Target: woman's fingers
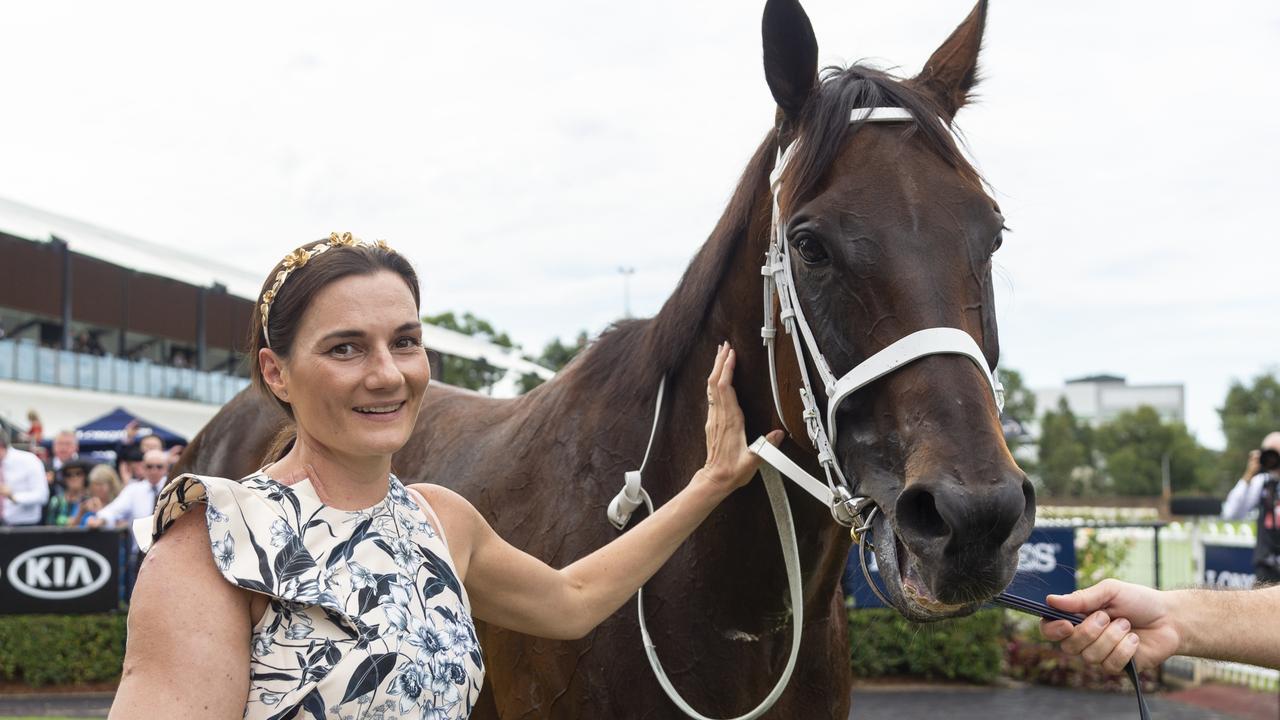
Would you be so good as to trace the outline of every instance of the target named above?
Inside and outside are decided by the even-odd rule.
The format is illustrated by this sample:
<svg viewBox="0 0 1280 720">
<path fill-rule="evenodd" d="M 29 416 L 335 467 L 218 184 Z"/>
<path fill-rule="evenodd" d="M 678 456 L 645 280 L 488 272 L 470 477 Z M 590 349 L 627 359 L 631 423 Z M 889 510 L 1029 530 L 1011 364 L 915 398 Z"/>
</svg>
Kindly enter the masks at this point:
<svg viewBox="0 0 1280 720">
<path fill-rule="evenodd" d="M 718 395 L 719 384 L 724 371 L 726 360 L 728 356 L 728 343 L 722 343 L 718 348 L 712 370 L 707 381 L 707 399 L 709 406 L 713 406 L 719 400 Z"/>
</svg>

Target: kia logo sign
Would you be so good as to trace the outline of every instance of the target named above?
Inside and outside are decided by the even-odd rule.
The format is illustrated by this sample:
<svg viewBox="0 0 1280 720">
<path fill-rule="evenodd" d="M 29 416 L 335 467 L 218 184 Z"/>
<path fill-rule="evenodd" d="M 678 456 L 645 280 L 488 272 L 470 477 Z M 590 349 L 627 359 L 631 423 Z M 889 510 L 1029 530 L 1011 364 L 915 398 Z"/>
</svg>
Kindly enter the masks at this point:
<svg viewBox="0 0 1280 720">
<path fill-rule="evenodd" d="M 111 566 L 107 559 L 100 554 L 87 548 L 63 544 L 54 544 L 31 549 L 18 555 L 10 564 L 6 573 L 9 583 L 19 592 L 32 597 L 54 600 L 77 598 L 88 595 L 104 586 L 110 578 Z"/>
</svg>

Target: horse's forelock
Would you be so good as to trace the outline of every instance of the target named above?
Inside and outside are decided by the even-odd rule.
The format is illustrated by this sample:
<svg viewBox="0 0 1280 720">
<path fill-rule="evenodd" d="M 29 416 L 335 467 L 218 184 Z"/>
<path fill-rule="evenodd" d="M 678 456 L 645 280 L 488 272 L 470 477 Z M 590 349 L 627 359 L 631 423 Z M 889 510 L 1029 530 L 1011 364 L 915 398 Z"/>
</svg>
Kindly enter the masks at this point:
<svg viewBox="0 0 1280 720">
<path fill-rule="evenodd" d="M 907 110 L 916 120 L 906 132 L 918 134 L 929 148 L 963 175 L 981 181 L 980 176 L 961 152 L 935 101 L 908 83 L 882 71 L 862 65 L 855 64 L 846 68 L 835 66 L 824 68 L 818 91 L 813 95 L 793 128 L 785 128 L 786 135 L 795 138 L 796 146 L 783 184 L 784 192 L 781 202 L 784 208 L 795 208 L 812 197 L 838 157 L 847 137 L 861 126 L 849 124 L 850 111 L 857 108 L 893 107 Z"/>
</svg>

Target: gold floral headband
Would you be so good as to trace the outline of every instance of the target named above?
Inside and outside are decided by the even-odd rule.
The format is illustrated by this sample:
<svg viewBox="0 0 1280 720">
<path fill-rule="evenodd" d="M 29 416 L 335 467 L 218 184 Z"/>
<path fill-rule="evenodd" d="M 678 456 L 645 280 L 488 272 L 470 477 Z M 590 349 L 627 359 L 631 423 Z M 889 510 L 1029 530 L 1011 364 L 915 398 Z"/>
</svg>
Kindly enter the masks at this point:
<svg viewBox="0 0 1280 720">
<path fill-rule="evenodd" d="M 263 335 L 267 348 L 271 347 L 268 331 L 268 319 L 271 305 L 276 298 L 283 284 L 292 272 L 305 266 L 310 260 L 332 248 L 363 246 L 375 247 L 386 252 L 395 252 L 382 240 L 367 242 L 354 237 L 350 232 L 338 233 L 330 233 L 328 240 L 309 249 L 299 248 L 285 257 L 281 263 L 282 267 L 277 273 L 271 288 L 261 295 L 260 309 Z"/>
</svg>

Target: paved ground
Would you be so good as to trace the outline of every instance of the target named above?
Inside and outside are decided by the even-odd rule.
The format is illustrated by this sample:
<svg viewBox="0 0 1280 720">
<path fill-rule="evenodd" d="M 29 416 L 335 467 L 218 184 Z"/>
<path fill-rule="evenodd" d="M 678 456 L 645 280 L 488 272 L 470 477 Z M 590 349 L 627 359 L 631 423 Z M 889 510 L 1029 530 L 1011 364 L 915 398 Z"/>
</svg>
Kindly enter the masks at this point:
<svg viewBox="0 0 1280 720">
<path fill-rule="evenodd" d="M 1069 690 L 1032 686 L 1014 688 L 911 686 L 861 687 L 855 691 L 851 720 L 913 720 L 917 718 L 943 718 L 949 720 L 1132 720 L 1138 716 L 1134 695 Z M 1207 686 L 1148 698 L 1153 720 L 1276 720 L 1280 715 L 1280 701 L 1275 696 L 1220 686 Z M 109 692 L 72 695 L 0 695 L 0 720 L 6 717 L 106 717 L 111 697 Z"/>
<path fill-rule="evenodd" d="M 910 686 L 906 687 L 861 687 L 855 693 L 850 720 L 906 720 L 916 718 L 944 717 L 948 720 L 1132 720 L 1138 717 L 1136 698 L 1131 694 L 1083 691 L 1033 686 L 1014 688 L 966 688 Z M 1264 695 L 1234 688 L 1228 688 L 1218 697 L 1204 697 L 1195 691 L 1149 696 L 1147 700 L 1153 720 L 1275 720 L 1280 714 L 1280 703 L 1273 694 Z M 1191 699 L 1204 701 L 1199 705 L 1189 703 Z"/>
</svg>

